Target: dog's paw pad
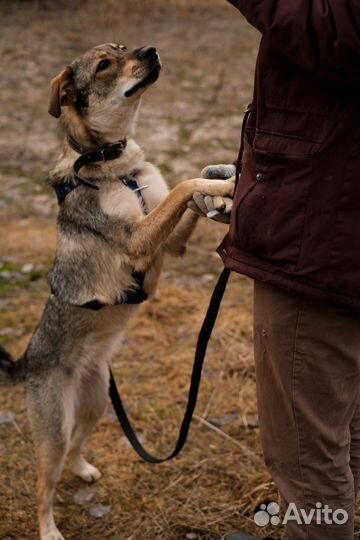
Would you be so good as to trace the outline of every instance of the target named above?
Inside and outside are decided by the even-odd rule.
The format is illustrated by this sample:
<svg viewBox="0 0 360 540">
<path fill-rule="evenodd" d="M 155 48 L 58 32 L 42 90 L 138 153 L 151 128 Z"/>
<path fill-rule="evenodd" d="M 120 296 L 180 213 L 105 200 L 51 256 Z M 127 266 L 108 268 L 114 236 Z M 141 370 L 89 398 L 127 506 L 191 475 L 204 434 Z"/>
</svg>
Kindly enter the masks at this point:
<svg viewBox="0 0 360 540">
<path fill-rule="evenodd" d="M 58 529 L 52 529 L 46 533 L 41 535 L 41 540 L 65 540 L 64 538 Z"/>
<path fill-rule="evenodd" d="M 89 483 L 94 482 L 101 478 L 101 474 L 99 470 L 94 466 L 84 460 L 81 464 L 78 465 L 73 467 L 73 472 L 83 480 Z"/>
</svg>

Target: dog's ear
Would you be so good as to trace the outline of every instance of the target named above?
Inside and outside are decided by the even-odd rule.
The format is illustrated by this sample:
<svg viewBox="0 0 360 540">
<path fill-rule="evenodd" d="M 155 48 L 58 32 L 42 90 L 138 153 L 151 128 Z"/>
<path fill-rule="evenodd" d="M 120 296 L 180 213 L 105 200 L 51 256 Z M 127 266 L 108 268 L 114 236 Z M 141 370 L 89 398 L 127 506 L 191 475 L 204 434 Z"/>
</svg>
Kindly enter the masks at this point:
<svg viewBox="0 0 360 540">
<path fill-rule="evenodd" d="M 72 86 L 73 72 L 72 68 L 68 66 L 57 75 L 51 82 L 51 93 L 49 111 L 48 111 L 53 117 L 59 118 L 61 114 L 61 106 L 69 104 L 73 101 L 72 93 Z"/>
</svg>

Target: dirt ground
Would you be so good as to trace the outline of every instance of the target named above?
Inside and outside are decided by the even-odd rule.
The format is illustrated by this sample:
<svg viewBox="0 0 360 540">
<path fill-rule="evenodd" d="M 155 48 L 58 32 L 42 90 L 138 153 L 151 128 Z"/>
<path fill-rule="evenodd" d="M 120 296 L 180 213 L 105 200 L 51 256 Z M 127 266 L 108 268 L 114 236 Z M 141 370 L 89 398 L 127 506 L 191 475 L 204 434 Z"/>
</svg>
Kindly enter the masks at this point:
<svg viewBox="0 0 360 540">
<path fill-rule="evenodd" d="M 46 276 L 52 262 L 56 238 L 57 201 L 44 180 L 61 143 L 55 120 L 47 114 L 49 80 L 69 61 L 89 47 L 101 42 L 118 41 L 132 47 L 150 44 L 159 48 L 164 66 L 160 80 L 144 99 L 137 137 L 151 161 L 157 164 L 170 184 L 197 175 L 207 163 L 233 162 L 238 148 L 242 113 L 251 97 L 254 64 L 259 37 L 224 0 L 142 0 L 113 0 L 73 2 L 5 1 L 0 2 L 1 97 L 0 126 L 0 340 L 15 354 L 21 354 L 41 313 L 48 294 Z M 67 540 L 219 540 L 223 533 L 240 529 L 264 536 L 281 531 L 257 528 L 252 519 L 258 503 L 277 500 L 277 492 L 263 465 L 258 430 L 252 350 L 251 310 L 252 304 L 251 282 L 233 275 L 209 349 L 198 407 L 187 445 L 180 458 L 163 466 L 143 465 L 125 441 L 110 406 L 87 445 L 86 454 L 103 472 L 102 479 L 84 493 L 83 484 L 66 470 L 56 496 L 57 524 Z M 114 369 L 130 414 L 144 443 L 158 453 L 166 453 L 174 443 L 185 405 L 196 337 L 221 265 L 215 249 L 226 232 L 225 226 L 203 221 L 196 231 L 184 260 L 167 260 L 159 297 L 143 306 L 138 317 L 131 323 L 123 348 L 114 361 Z M 0 389 L 0 540 L 31 540 L 37 538 L 35 487 L 35 461 L 26 414 L 23 387 Z"/>
</svg>

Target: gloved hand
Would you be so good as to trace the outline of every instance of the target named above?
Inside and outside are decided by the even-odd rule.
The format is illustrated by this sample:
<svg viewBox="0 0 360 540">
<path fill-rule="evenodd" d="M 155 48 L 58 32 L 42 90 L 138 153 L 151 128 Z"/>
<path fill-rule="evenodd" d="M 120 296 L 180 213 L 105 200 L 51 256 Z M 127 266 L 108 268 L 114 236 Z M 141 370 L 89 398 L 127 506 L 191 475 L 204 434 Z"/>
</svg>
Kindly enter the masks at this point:
<svg viewBox="0 0 360 540">
<path fill-rule="evenodd" d="M 224 223 L 229 223 L 233 202 L 232 198 L 224 197 L 218 197 L 205 196 L 200 193 L 195 193 L 192 201 L 189 201 L 187 207 L 202 217 L 207 217 L 216 221 Z M 201 173 L 201 178 L 212 179 L 222 179 L 226 180 L 235 176 L 236 170 L 235 165 L 228 165 L 221 164 L 217 165 L 211 165 L 204 168 Z"/>
</svg>

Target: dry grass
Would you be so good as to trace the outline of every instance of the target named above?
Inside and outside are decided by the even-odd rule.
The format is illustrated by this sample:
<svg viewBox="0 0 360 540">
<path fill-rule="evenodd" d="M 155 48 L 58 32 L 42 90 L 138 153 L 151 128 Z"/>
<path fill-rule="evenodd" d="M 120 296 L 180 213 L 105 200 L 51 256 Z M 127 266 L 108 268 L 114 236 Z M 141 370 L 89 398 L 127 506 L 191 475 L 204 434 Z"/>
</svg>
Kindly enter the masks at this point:
<svg viewBox="0 0 360 540">
<path fill-rule="evenodd" d="M 145 101 L 139 127 L 139 137 L 151 159 L 159 165 L 171 183 L 196 174 L 206 163 L 233 160 L 238 145 L 241 111 L 251 97 L 252 77 L 258 37 L 224 0 L 131 0 L 111 0 L 79 2 L 40 0 L 0 2 L 0 50 L 2 58 L 2 96 L 7 105 L 0 113 L 0 127 L 4 136 L 0 141 L 0 250 L 3 260 L 19 269 L 24 263 L 40 264 L 39 271 L 12 282 L 0 276 L 1 338 L 16 355 L 23 350 L 38 319 L 47 296 L 46 274 L 54 253 L 56 205 L 43 180 L 59 144 L 54 121 L 46 114 L 49 79 L 79 52 L 95 43 L 119 39 L 133 47 L 149 43 L 158 46 L 165 66 L 161 79 Z M 233 275 L 209 349 L 196 415 L 186 448 L 178 460 L 159 466 L 143 465 L 126 443 L 110 409 L 99 424 L 88 445 L 86 454 L 104 473 L 97 487 L 96 501 L 112 505 L 111 513 L 100 519 L 89 517 L 88 506 L 79 507 L 72 497 L 83 484 L 66 471 L 58 491 L 55 510 L 59 526 L 67 540 L 164 540 L 219 539 L 223 533 L 237 528 L 256 533 L 252 515 L 259 502 L 277 499 L 276 490 L 263 465 L 258 434 L 252 350 L 251 310 L 252 299 L 251 282 Z M 226 227 L 202 222 L 190 245 L 188 255 L 181 261 L 168 260 L 161 285 L 161 295 L 143 307 L 129 329 L 124 347 L 114 362 L 115 373 L 132 418 L 147 447 L 165 455 L 174 443 L 185 405 L 196 337 L 221 264 L 214 251 L 226 231 Z M 0 540 L 33 540 L 36 536 L 35 465 L 22 387 L 1 390 L 0 411 L 11 410 L 17 415 L 13 424 L 0 425 Z"/>
<path fill-rule="evenodd" d="M 262 464 L 257 428 L 250 427 L 256 417 L 255 390 L 251 344 L 251 286 L 246 280 L 233 276 L 209 350 L 196 415 L 187 445 L 181 457 L 166 465 L 150 466 L 141 463 L 125 441 L 111 412 L 101 421 L 88 446 L 87 455 L 103 472 L 103 478 L 99 483 L 98 501 L 112 506 L 112 513 L 98 521 L 88 516 L 88 507 L 79 508 L 73 501 L 73 495 L 82 485 L 66 471 L 58 492 L 57 511 L 59 526 L 68 539 L 93 539 L 180 540 L 191 532 L 204 539 L 218 539 L 224 531 L 240 527 L 255 532 L 251 517 L 259 501 L 276 499 L 275 489 Z M 202 225 L 190 246 L 188 256 L 179 264 L 172 262 L 167 265 L 159 297 L 143 307 L 139 315 L 131 324 L 123 350 L 113 363 L 120 387 L 138 431 L 147 446 L 158 454 L 166 454 L 175 442 L 185 404 L 196 337 L 220 264 L 211 250 L 224 233 L 215 226 Z M 25 415 L 22 388 L 3 394 L 1 401 L 2 409 L 16 411 L 17 424 L 0 427 L 2 449 L 0 460 L 5 482 L 0 499 L 4 506 L 0 518 L 0 533 L 15 538 L 33 538 L 36 530 L 34 487 L 34 457 Z M 25 294 L 24 304 L 19 308 L 19 299 L 12 301 L 11 312 L 29 329 L 40 312 L 42 301 L 34 301 L 29 313 L 29 301 Z M 230 413 L 230 424 L 218 427 L 216 419 L 225 420 Z M 14 350 L 21 350 L 18 343 Z"/>
</svg>

